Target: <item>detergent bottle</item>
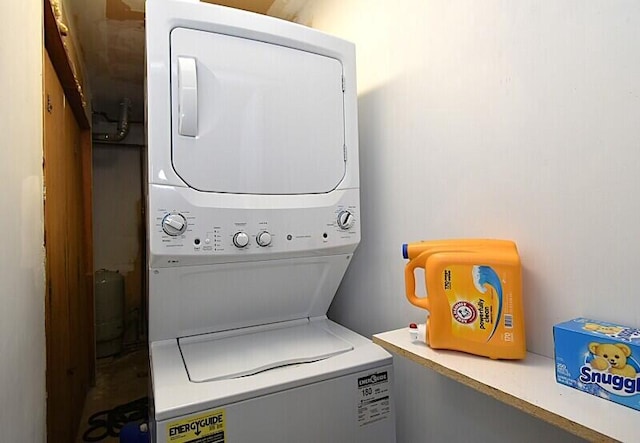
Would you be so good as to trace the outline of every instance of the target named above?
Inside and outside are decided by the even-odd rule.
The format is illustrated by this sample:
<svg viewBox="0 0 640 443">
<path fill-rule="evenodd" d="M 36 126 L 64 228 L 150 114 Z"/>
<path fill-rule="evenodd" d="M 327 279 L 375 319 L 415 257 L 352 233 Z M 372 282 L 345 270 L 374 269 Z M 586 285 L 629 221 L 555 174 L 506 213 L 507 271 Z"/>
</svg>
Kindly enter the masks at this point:
<svg viewBox="0 0 640 443">
<path fill-rule="evenodd" d="M 456 350 L 497 359 L 523 359 L 526 355 L 526 346 L 522 297 L 521 264 L 515 243 L 505 240 L 481 239 L 459 239 L 415 242 L 403 245 L 403 257 L 409 260 L 405 269 L 406 296 L 412 304 L 429 311 L 426 327 L 426 341 L 431 348 Z M 415 292 L 415 271 L 418 267 L 424 269 L 426 297 L 418 297 Z"/>
</svg>

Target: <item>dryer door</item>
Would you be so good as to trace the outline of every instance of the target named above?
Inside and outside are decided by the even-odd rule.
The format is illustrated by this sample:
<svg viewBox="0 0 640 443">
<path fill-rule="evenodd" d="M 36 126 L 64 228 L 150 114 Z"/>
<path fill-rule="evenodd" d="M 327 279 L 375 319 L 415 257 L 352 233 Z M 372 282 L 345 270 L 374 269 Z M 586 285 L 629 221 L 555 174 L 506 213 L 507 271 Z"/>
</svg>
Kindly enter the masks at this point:
<svg viewBox="0 0 640 443">
<path fill-rule="evenodd" d="M 336 59 L 273 44 L 221 34 L 176 27 L 171 33 L 172 161 L 176 173 L 192 188 L 209 192 L 252 194 L 295 194 L 326 193 L 336 188 L 345 174 L 344 135 L 344 112 L 342 82 L 342 63 Z"/>
</svg>

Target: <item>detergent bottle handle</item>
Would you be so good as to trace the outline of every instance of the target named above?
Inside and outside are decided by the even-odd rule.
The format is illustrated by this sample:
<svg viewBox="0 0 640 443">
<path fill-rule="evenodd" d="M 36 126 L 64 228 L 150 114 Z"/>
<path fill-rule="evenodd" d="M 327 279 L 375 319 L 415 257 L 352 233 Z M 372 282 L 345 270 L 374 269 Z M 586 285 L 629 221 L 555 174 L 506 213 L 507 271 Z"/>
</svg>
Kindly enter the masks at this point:
<svg viewBox="0 0 640 443">
<path fill-rule="evenodd" d="M 409 261 L 405 267 L 405 282 L 406 296 L 409 302 L 414 305 L 423 309 L 430 310 L 430 306 L 428 297 L 418 297 L 415 293 L 415 274 L 414 272 L 416 268 L 425 268 L 427 258 L 431 255 L 431 251 L 426 251 Z"/>
</svg>

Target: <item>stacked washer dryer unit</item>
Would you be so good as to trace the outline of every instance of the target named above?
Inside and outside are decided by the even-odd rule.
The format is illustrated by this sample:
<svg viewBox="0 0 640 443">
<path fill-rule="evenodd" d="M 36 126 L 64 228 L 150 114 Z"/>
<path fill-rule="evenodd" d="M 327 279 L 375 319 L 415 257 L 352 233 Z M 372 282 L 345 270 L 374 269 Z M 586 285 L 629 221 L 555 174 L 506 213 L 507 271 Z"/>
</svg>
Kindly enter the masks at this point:
<svg viewBox="0 0 640 443">
<path fill-rule="evenodd" d="M 327 311 L 360 238 L 355 52 L 352 44 L 299 25 L 264 16 L 189 0 L 148 0 L 146 13 L 147 75 L 149 318 L 153 440 L 157 442 L 395 442 L 391 355 L 367 339 L 327 319 Z"/>
</svg>

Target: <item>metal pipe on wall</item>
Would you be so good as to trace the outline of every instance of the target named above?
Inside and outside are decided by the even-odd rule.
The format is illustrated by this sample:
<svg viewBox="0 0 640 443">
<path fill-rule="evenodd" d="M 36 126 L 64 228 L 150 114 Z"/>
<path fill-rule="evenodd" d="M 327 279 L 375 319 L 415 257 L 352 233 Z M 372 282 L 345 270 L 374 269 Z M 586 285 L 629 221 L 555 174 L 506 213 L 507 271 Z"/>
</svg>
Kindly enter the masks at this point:
<svg viewBox="0 0 640 443">
<path fill-rule="evenodd" d="M 94 133 L 92 137 L 94 142 L 118 142 L 123 140 L 128 135 L 130 127 L 129 114 L 131 106 L 131 101 L 126 96 L 120 104 L 121 108 L 120 117 L 118 121 L 118 125 L 117 132 L 111 133 Z"/>
</svg>

